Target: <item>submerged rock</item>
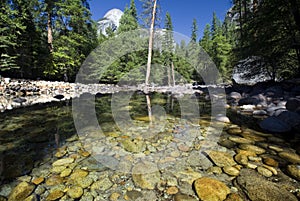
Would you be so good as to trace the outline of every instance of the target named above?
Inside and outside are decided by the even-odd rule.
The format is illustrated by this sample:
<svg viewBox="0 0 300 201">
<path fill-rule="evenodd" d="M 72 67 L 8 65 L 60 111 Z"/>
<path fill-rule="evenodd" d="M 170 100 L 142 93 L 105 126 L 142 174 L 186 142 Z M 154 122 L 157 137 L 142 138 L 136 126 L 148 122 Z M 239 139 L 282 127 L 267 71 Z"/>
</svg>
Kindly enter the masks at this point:
<svg viewBox="0 0 300 201">
<path fill-rule="evenodd" d="M 17 201 L 24 200 L 32 193 L 35 188 L 35 186 L 26 182 L 22 182 L 19 184 L 14 188 L 9 196 L 8 201 Z"/>
<path fill-rule="evenodd" d="M 207 153 L 208 155 L 215 164 L 220 167 L 231 166 L 236 165 L 236 163 L 233 158 L 234 157 L 229 154 L 229 153 L 217 151 L 210 151 Z"/>
<path fill-rule="evenodd" d="M 143 189 L 148 189 L 153 190 L 159 182 L 160 180 L 160 174 L 155 164 L 153 164 L 149 162 L 144 162 L 146 163 L 140 163 L 133 167 L 132 174 L 134 175 L 132 175 L 134 183 L 139 187 Z"/>
<path fill-rule="evenodd" d="M 278 155 L 282 158 L 292 163 L 296 164 L 300 164 L 300 156 L 298 154 L 290 152 L 283 151 L 282 153 L 281 151 Z"/>
<path fill-rule="evenodd" d="M 240 176 L 238 176 L 234 183 L 237 188 L 244 192 L 245 196 L 252 200 L 276 201 L 288 200 L 291 201 L 297 201 L 298 199 L 291 193 L 282 187 L 282 186 L 275 183 L 269 181 L 264 177 L 258 173 L 254 170 L 248 169 L 242 169 L 240 172 Z"/>
<path fill-rule="evenodd" d="M 196 180 L 194 184 L 194 188 L 196 192 L 196 193 L 201 200 L 210 201 L 221 201 L 225 200 L 227 196 L 230 192 L 230 189 L 222 182 L 215 179 L 206 177 L 202 177 L 202 178 Z"/>
<path fill-rule="evenodd" d="M 64 159 L 60 159 L 56 161 L 51 165 L 56 166 L 61 166 L 69 164 L 75 161 L 74 160 L 73 158 L 62 158 Z"/>
<path fill-rule="evenodd" d="M 296 179 L 300 181 L 300 166 L 298 165 L 288 165 L 287 167 L 287 171 L 289 175 Z"/>
<path fill-rule="evenodd" d="M 77 186 L 74 186 L 70 188 L 67 192 L 67 193 L 71 198 L 76 199 L 80 198 L 83 194 L 83 189 L 81 187 Z"/>
</svg>

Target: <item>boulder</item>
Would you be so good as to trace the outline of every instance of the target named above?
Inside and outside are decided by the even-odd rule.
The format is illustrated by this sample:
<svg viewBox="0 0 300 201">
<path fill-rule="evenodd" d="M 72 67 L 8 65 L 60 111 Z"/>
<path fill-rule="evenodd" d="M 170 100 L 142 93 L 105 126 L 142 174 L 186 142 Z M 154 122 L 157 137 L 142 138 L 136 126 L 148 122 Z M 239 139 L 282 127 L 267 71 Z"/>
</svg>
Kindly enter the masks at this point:
<svg viewBox="0 0 300 201">
<path fill-rule="evenodd" d="M 222 182 L 215 179 L 206 177 L 204 177 L 197 179 L 194 183 L 194 188 L 200 200 L 211 201 L 221 201 L 225 200 L 230 191 L 229 187 L 227 187 L 227 185 Z"/>
<path fill-rule="evenodd" d="M 286 105 L 286 109 L 290 111 L 295 112 L 300 111 L 300 99 L 298 98 L 291 98 L 287 101 Z"/>
<path fill-rule="evenodd" d="M 282 133 L 289 132 L 291 130 L 291 126 L 286 123 L 280 119 L 279 119 L 276 117 L 275 117 L 272 116 L 265 119 L 261 122 L 260 122 L 259 126 L 264 130 L 277 133 Z"/>
<path fill-rule="evenodd" d="M 260 116 L 267 115 L 267 112 L 264 110 L 255 110 L 254 112 L 253 110 L 253 115 Z"/>
<path fill-rule="evenodd" d="M 216 121 L 222 122 L 225 123 L 230 123 L 230 119 L 227 117 L 221 114 L 218 114 L 216 117 Z"/>
<path fill-rule="evenodd" d="M 291 127 L 297 127 L 295 126 L 300 125 L 300 115 L 298 113 L 289 111 L 285 111 L 281 113 L 280 113 L 277 118 L 283 122 L 284 122 Z"/>
<path fill-rule="evenodd" d="M 240 93 L 236 92 L 231 92 L 228 96 L 229 99 L 233 99 L 238 100 L 242 98 L 242 95 Z"/>
<path fill-rule="evenodd" d="M 258 98 L 250 97 L 245 97 L 247 98 L 243 98 L 238 101 L 239 106 L 246 105 L 256 105 L 260 103 L 260 100 L 256 99 Z"/>
<path fill-rule="evenodd" d="M 234 182 L 234 185 L 241 191 L 245 194 L 245 197 L 248 197 L 250 201 L 251 200 L 277 201 L 287 200 L 292 201 L 297 201 L 298 199 L 290 192 L 284 188 L 280 185 L 267 180 L 266 178 L 258 173 L 254 170 L 243 168 L 240 172 L 240 176 L 238 176 Z"/>
<path fill-rule="evenodd" d="M 24 200 L 32 193 L 35 188 L 35 186 L 26 182 L 21 182 L 14 188 L 9 196 L 8 201 L 17 201 Z"/>
</svg>

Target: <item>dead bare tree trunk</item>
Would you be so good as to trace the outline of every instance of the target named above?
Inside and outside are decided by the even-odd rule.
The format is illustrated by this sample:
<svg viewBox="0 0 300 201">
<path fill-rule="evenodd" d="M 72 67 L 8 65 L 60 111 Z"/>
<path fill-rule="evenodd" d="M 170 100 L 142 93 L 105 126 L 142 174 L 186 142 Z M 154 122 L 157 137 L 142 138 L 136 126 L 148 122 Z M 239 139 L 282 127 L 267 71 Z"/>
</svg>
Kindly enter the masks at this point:
<svg viewBox="0 0 300 201">
<path fill-rule="evenodd" d="M 167 71 L 168 81 L 168 85 L 170 88 L 171 84 L 171 71 L 170 73 L 171 69 L 170 71 L 170 66 L 167 66 Z"/>
<path fill-rule="evenodd" d="M 174 65 L 173 61 L 171 62 L 171 66 L 172 76 L 173 86 L 175 86 L 175 82 L 176 84 L 175 79 Z"/>
<path fill-rule="evenodd" d="M 157 0 L 152 0 L 154 1 L 154 5 L 153 8 L 151 24 L 150 29 L 149 44 L 148 55 L 147 68 L 145 84 L 147 88 L 149 85 L 149 83 L 151 68 L 152 55 L 153 43 L 154 27 L 156 11 L 157 4 Z"/>
<path fill-rule="evenodd" d="M 48 34 L 47 32 L 48 42 L 48 47 L 51 54 L 53 51 L 53 38 L 52 31 L 53 33 L 52 28 L 52 16 L 51 12 L 53 11 L 49 10 L 48 9 L 47 18 L 48 16 L 47 23 L 47 28 Z"/>
<path fill-rule="evenodd" d="M 149 95 L 146 95 L 147 104 L 148 112 L 149 121 L 151 126 L 152 126 L 153 121 L 152 117 L 152 113 L 151 102 Z"/>
</svg>

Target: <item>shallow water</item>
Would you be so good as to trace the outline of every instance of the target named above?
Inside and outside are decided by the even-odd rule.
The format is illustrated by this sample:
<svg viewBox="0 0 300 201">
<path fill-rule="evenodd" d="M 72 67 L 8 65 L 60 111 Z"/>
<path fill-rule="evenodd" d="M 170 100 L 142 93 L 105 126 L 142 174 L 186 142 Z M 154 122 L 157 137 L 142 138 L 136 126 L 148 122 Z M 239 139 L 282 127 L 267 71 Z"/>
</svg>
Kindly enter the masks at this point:
<svg viewBox="0 0 300 201">
<path fill-rule="evenodd" d="M 1 182 L 6 183 L 31 171 L 35 164 L 52 157 L 53 153 L 57 148 L 67 144 L 66 140 L 77 133 L 73 120 L 72 101 L 51 103 L 41 105 L 37 105 L 29 107 L 17 109 L 0 114 L 0 156 L 2 163 Z M 114 132 L 120 132 L 120 128 L 115 124 L 111 108 L 111 95 L 104 95 L 95 99 L 95 110 L 100 126 L 105 133 Z M 130 102 L 122 108 L 117 108 L 120 113 L 125 111 L 129 113 L 132 119 L 138 123 L 141 128 L 149 125 L 149 121 L 146 100 L 145 96 L 137 93 L 132 95 Z M 176 98 L 170 95 L 154 94 L 151 97 L 151 104 L 162 107 L 168 116 L 180 118 L 181 112 L 180 106 Z M 208 114 L 210 109 L 208 105 L 204 106 L 202 102 L 201 115 Z"/>
<path fill-rule="evenodd" d="M 254 144 L 266 148 L 269 144 L 258 144 L 262 141 L 277 146 L 286 146 L 292 149 L 298 142 L 289 141 L 256 130 L 256 119 L 251 117 L 229 113 L 232 118 L 233 124 L 223 124 L 211 120 L 211 102 L 202 96 L 187 95 L 183 97 L 175 97 L 169 94 L 154 94 L 150 96 L 153 118 L 151 123 L 148 114 L 146 96 L 140 93 L 131 94 L 123 92 L 115 95 L 104 95 L 90 99 L 90 95 L 79 100 L 80 106 L 72 107 L 72 101 L 45 104 L 8 111 L 0 114 L 0 168 L 1 177 L 0 196 L 8 197 L 14 187 L 21 181 L 35 183 L 34 195 L 40 199 L 57 200 L 57 199 L 70 200 L 79 198 L 89 200 L 108 200 L 108 197 L 118 194 L 118 200 L 134 200 L 135 196 L 144 197 L 153 187 L 157 200 L 172 200 L 175 193 L 168 193 L 168 186 L 172 186 L 183 193 L 197 198 L 191 186 L 193 181 L 203 175 L 216 174 L 210 172 L 210 166 L 217 167 L 211 161 L 199 154 L 209 149 L 221 150 L 233 155 L 239 148 L 240 138 L 236 138 L 237 133 L 229 133 L 235 129 L 240 129 L 243 140 L 248 139 L 250 144 Z M 151 180 L 146 186 L 131 178 L 131 172 L 141 164 L 148 164 L 141 173 L 148 174 L 159 171 L 161 180 L 165 179 L 167 183 L 163 184 L 159 182 L 154 185 Z M 233 178 L 224 173 L 220 173 L 217 177 L 231 187 Z M 81 174 L 78 178 L 91 179 L 89 185 L 76 183 L 71 176 Z M 67 190 L 75 186 L 85 190 L 73 190 L 81 195 L 69 194 Z M 42 177 L 42 182 L 37 184 L 33 181 Z M 59 166 L 54 163 L 67 163 Z M 96 127 L 93 117 L 95 111 Z M 65 158 L 70 161 L 58 161 Z M 138 169 L 139 175 L 142 169 Z M 78 170 L 84 171 L 79 174 Z M 154 179 L 158 176 L 153 174 Z M 143 189 L 148 189 L 144 193 Z"/>
</svg>

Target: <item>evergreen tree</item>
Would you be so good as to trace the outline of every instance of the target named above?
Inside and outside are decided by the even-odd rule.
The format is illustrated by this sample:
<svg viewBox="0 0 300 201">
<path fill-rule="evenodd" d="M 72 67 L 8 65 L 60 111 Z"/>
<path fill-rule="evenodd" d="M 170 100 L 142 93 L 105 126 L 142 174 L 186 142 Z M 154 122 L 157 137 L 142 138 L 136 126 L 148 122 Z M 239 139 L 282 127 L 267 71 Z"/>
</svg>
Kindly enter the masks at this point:
<svg viewBox="0 0 300 201">
<path fill-rule="evenodd" d="M 124 13 L 121 18 L 120 21 L 120 25 L 117 32 L 120 33 L 129 31 L 134 30 L 138 28 L 138 22 L 136 18 L 136 9 L 134 3 L 134 1 L 131 2 L 131 7 L 129 8 L 126 6 Z"/>
<path fill-rule="evenodd" d="M 130 12 L 131 16 L 133 16 L 136 22 L 137 20 L 138 22 L 138 16 L 136 7 L 135 2 L 136 1 L 132 0 L 130 2 Z"/>
<path fill-rule="evenodd" d="M 218 18 L 215 12 L 213 12 L 213 17 L 211 29 L 212 37 L 214 38 L 217 34 L 221 34 L 221 22 Z"/>
<path fill-rule="evenodd" d="M 204 31 L 203 36 L 199 43 L 202 48 L 210 55 L 211 53 L 212 44 L 212 40 L 210 24 L 206 24 Z"/>
<path fill-rule="evenodd" d="M 168 85 L 171 86 L 172 83 L 173 87 L 175 85 L 174 74 L 174 65 L 173 60 L 174 54 L 173 56 L 174 46 L 173 27 L 172 21 L 170 13 L 166 13 L 164 29 L 165 29 L 163 44 L 163 50 L 164 50 L 163 54 L 164 60 L 164 64 L 167 68 L 168 81 Z"/>
<path fill-rule="evenodd" d="M 195 19 L 193 19 L 192 30 L 191 38 L 191 42 L 196 43 L 198 35 L 197 31 L 198 33 L 198 29 L 197 20 Z"/>
<path fill-rule="evenodd" d="M 56 76 L 62 78 L 67 81 L 70 80 L 74 80 L 76 74 L 81 64 L 86 57 L 97 44 L 96 30 L 94 22 L 91 20 L 91 16 L 88 4 L 86 0 L 66 0 L 62 1 L 56 2 L 55 6 L 57 7 L 57 17 L 55 23 L 55 28 L 54 30 L 56 34 L 53 37 L 53 68 L 49 71 L 45 71 L 45 73 Z"/>
<path fill-rule="evenodd" d="M 252 68 L 248 76 L 250 77 L 258 71 L 257 69 L 262 69 L 270 75 L 273 80 L 278 79 L 284 79 L 293 76 L 300 76 L 300 42 L 299 37 L 300 33 L 298 16 L 300 12 L 300 6 L 298 1 L 290 0 L 286 1 L 272 0 L 267 1 L 262 1 L 257 4 L 254 11 L 248 12 L 247 19 L 242 22 L 244 22 L 242 32 L 243 37 L 239 41 L 239 49 L 236 50 L 237 56 L 240 60 L 250 57 L 254 57 L 256 58 L 253 62 Z M 240 16 L 244 19 L 246 17 Z M 258 2 L 252 2 L 256 4 Z"/>
<path fill-rule="evenodd" d="M 18 46 L 17 41 L 18 37 L 20 37 L 21 33 L 21 31 L 25 29 L 25 26 L 22 25 L 19 18 L 16 17 L 17 13 L 14 9 L 13 11 L 11 4 L 12 6 L 13 2 L 5 0 L 1 0 L 0 15 L 0 72 L 3 71 L 7 71 L 13 68 L 18 68 L 16 61 L 18 55 L 14 50 L 14 48 Z"/>
</svg>

